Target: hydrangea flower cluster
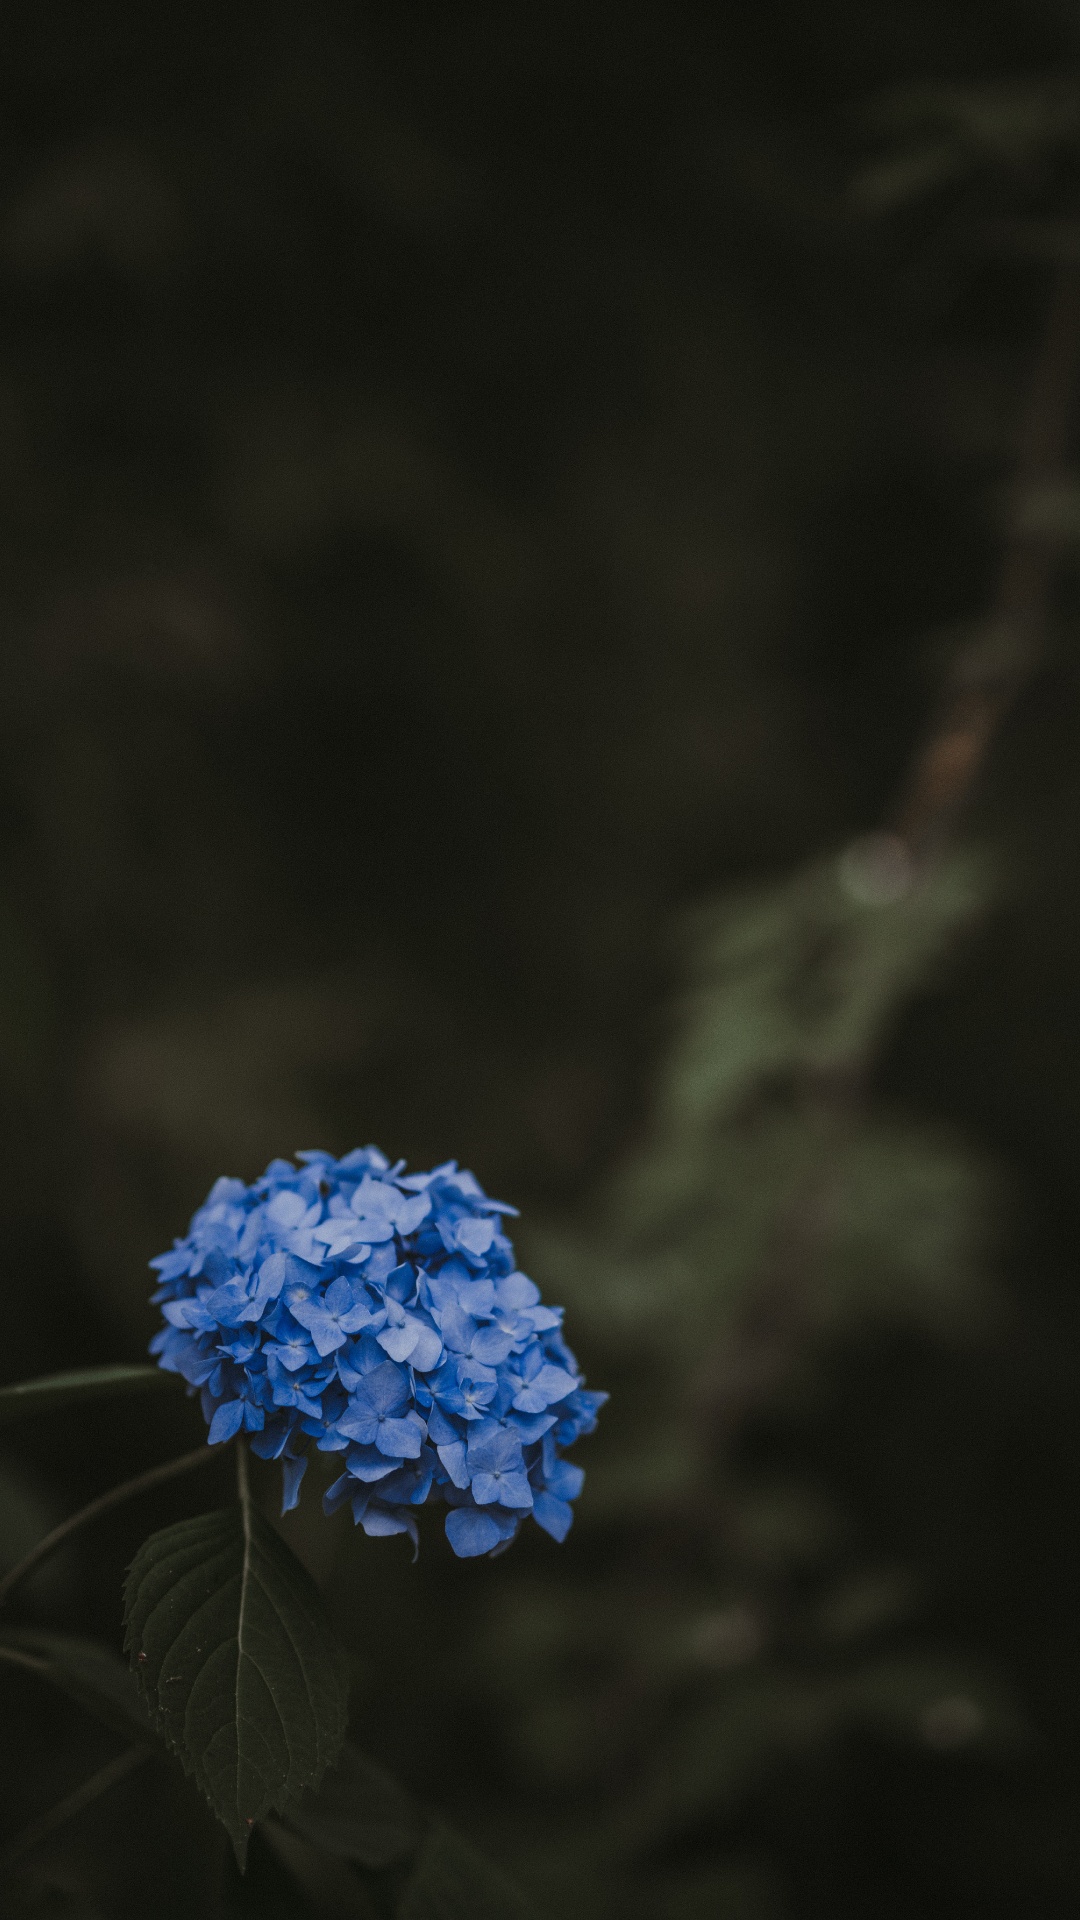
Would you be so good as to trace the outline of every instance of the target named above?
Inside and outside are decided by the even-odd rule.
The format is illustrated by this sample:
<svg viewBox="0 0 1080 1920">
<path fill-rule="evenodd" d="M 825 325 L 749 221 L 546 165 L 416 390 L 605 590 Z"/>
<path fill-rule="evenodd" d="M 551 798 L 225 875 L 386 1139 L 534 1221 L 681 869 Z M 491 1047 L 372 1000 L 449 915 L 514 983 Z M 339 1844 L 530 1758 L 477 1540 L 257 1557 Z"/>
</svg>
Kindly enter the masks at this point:
<svg viewBox="0 0 1080 1920">
<path fill-rule="evenodd" d="M 368 1535 L 408 1534 L 417 1543 L 414 1509 L 430 1498 L 445 1500 L 447 1538 L 461 1558 L 498 1552 L 508 1546 L 527 1514 L 559 1542 L 566 1536 L 584 1476 L 560 1451 L 593 1427 L 606 1394 L 586 1391 L 574 1356 L 561 1337 L 562 1310 L 543 1306 L 536 1285 L 517 1269 L 501 1217 L 517 1210 L 487 1197 L 473 1176 L 450 1161 L 429 1173 L 409 1175 L 372 1146 L 337 1158 L 318 1150 L 274 1160 L 256 1182 L 219 1178 L 181 1241 L 151 1262 L 162 1280 L 155 1296 L 167 1323 L 150 1344 L 162 1367 L 179 1374 L 201 1395 L 211 1445 L 248 1432 L 253 1452 L 283 1462 L 283 1512 L 296 1505 L 310 1447 L 344 1455 L 344 1471 L 323 1497 L 328 1514 L 347 1502 Z"/>
</svg>

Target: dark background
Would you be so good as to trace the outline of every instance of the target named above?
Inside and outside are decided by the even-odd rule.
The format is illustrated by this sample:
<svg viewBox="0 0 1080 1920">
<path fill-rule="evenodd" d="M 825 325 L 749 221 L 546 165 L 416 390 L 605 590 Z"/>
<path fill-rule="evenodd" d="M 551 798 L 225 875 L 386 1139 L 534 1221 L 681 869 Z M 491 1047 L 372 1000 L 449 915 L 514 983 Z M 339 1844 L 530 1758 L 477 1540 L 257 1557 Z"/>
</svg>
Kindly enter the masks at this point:
<svg viewBox="0 0 1080 1920">
<path fill-rule="evenodd" d="M 894 1228 L 872 1226 L 840 1305 L 693 1460 L 665 1453 L 649 1422 L 694 1400 L 694 1342 L 657 1360 L 664 1287 L 622 1321 L 566 1245 L 615 1239 L 628 1176 L 666 1124 L 657 1105 L 698 908 L 750 883 L 772 887 L 885 818 L 958 641 L 991 603 L 1020 410 L 1075 202 L 1080 14 L 1063 0 L 594 5 L 122 6 L 9 8 L 0 27 L 0 1046 L 4 1376 L 142 1352 L 153 1325 L 144 1270 L 222 1170 L 252 1178 L 271 1154 L 375 1141 L 419 1167 L 453 1154 L 523 1209 L 522 1248 L 597 1384 L 614 1388 L 577 1525 L 561 1552 L 537 1535 L 494 1566 L 454 1563 L 433 1520 L 414 1571 L 400 1543 L 359 1540 L 307 1501 L 289 1535 L 327 1588 L 355 1658 L 357 1736 L 514 1873 L 542 1911 L 672 1920 L 1073 1914 L 1080 1891 L 1076 1513 L 1080 1478 L 1080 1331 L 1075 1254 L 1080 1048 L 1074 498 L 1043 655 L 997 739 L 967 819 L 995 874 L 947 962 L 897 991 L 875 1066 L 874 1099 L 918 1141 L 931 1204 L 896 1186 L 901 1236 L 948 1212 L 940 1291 L 978 1272 L 956 1307 L 860 1313 Z M 126 1468 L 197 1443 L 197 1415 L 136 1407 L 5 1434 L 0 1499 L 15 1552 Z M 166 1856 L 178 1910 L 216 1912 L 166 1785 L 70 1842 L 63 1869 L 88 1914 L 145 1910 Z M 147 1527 L 210 1496 L 192 1486 L 105 1524 L 33 1591 L 40 1616 L 117 1639 L 119 1572 Z M 13 1680 L 2 1795 L 12 1832 L 94 1763 L 93 1735 Z M 998 100 L 997 136 L 944 136 L 944 157 L 885 181 L 874 170 L 924 137 L 915 98 Z M 713 1499 L 719 1484 L 751 1487 L 756 1520 Z"/>
</svg>

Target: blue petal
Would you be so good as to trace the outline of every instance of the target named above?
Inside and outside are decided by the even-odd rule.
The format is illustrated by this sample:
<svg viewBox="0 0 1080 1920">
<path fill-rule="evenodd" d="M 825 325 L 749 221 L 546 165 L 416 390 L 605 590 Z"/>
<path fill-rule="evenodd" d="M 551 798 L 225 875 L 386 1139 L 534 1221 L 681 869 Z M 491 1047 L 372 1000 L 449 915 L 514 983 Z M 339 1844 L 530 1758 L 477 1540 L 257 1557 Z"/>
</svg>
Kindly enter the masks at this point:
<svg viewBox="0 0 1080 1920">
<path fill-rule="evenodd" d="M 489 1249 L 495 1234 L 495 1225 L 491 1219 L 468 1218 L 458 1223 L 455 1236 L 457 1244 L 468 1252 L 476 1256 L 484 1255 Z"/>
<path fill-rule="evenodd" d="M 558 1458 L 545 1472 L 547 1491 L 563 1501 L 571 1501 L 577 1498 L 581 1492 L 585 1477 L 584 1470 L 575 1464 Z"/>
<path fill-rule="evenodd" d="M 534 1504 L 534 1497 L 524 1470 L 501 1474 L 498 1480 L 500 1503 L 512 1509 L 531 1509 Z"/>
<path fill-rule="evenodd" d="M 208 1444 L 217 1445 L 233 1438 L 240 1429 L 244 1419 L 245 1404 L 243 1400 L 234 1400 L 222 1403 L 215 1412 L 211 1422 L 208 1437 Z"/>
<path fill-rule="evenodd" d="M 584 1476 L 557 1453 L 593 1427 L 605 1395 L 583 1391 L 574 1356 L 561 1335 L 562 1309 L 543 1306 L 536 1285 L 517 1269 L 500 1214 L 514 1211 L 489 1198 L 472 1175 L 450 1160 L 430 1173 L 409 1176 L 371 1146 L 337 1159 L 320 1149 L 273 1162 L 253 1184 L 219 1179 L 185 1236 L 151 1263 L 160 1280 L 153 1298 L 166 1324 L 150 1345 L 161 1367 L 180 1374 L 199 1395 L 211 1442 L 219 1446 L 240 1429 L 250 1430 L 252 1450 L 264 1458 L 284 1456 L 285 1508 L 292 1507 L 304 1468 L 301 1447 L 345 1451 L 348 1470 L 330 1492 L 328 1509 L 347 1501 L 368 1531 L 417 1534 L 410 1509 L 432 1495 L 432 1474 L 451 1514 L 449 1535 L 461 1558 L 501 1551 L 511 1543 L 533 1498 L 540 1524 L 562 1539 Z"/>
<path fill-rule="evenodd" d="M 408 1515 L 379 1508 L 373 1502 L 360 1517 L 360 1522 L 366 1534 L 377 1537 L 405 1533 L 413 1540 L 415 1561 L 418 1544 L 418 1533 L 415 1521 Z"/>
<path fill-rule="evenodd" d="M 456 1440 L 437 1446 L 438 1455 L 456 1487 L 463 1489 L 468 1486 L 470 1477 L 466 1462 L 466 1450 L 463 1442 Z"/>
<path fill-rule="evenodd" d="M 565 1538 L 573 1522 L 573 1510 L 569 1504 L 549 1493 L 540 1493 L 534 1499 L 533 1516 L 536 1521 L 552 1538 L 561 1543 Z"/>
<path fill-rule="evenodd" d="M 424 1425 L 415 1415 L 404 1419 L 385 1419 L 379 1423 L 375 1437 L 375 1446 L 387 1455 L 395 1455 L 399 1458 L 413 1459 L 418 1458 L 425 1433 Z"/>
<path fill-rule="evenodd" d="M 387 1456 L 371 1444 L 351 1447 L 346 1457 L 347 1472 L 356 1479 L 367 1484 L 379 1481 L 397 1470 L 403 1463 L 403 1456 Z"/>
<path fill-rule="evenodd" d="M 386 1326 L 376 1337 L 379 1344 L 394 1362 L 403 1362 L 410 1357 L 417 1343 L 418 1333 L 414 1324 L 406 1319 L 405 1324 L 400 1326 Z"/>
<path fill-rule="evenodd" d="M 283 1492 L 281 1511 L 282 1515 L 296 1507 L 299 1501 L 300 1485 L 308 1464 L 306 1454 L 297 1458 L 287 1455 L 282 1458 Z"/>
<path fill-rule="evenodd" d="M 429 1215 L 431 1210 L 430 1200 L 425 1192 L 406 1202 L 399 1210 L 397 1218 L 397 1231 L 402 1236 L 411 1235 Z"/>
<path fill-rule="evenodd" d="M 329 1517 L 354 1496 L 356 1491 L 356 1483 L 346 1474 L 341 1476 L 324 1492 L 322 1502 L 324 1514 Z"/>
<path fill-rule="evenodd" d="M 438 1445 L 454 1443 L 460 1439 L 460 1430 L 456 1428 L 441 1410 L 437 1404 L 433 1404 L 428 1419 L 428 1430 L 430 1439 Z"/>
<path fill-rule="evenodd" d="M 488 1553 L 499 1544 L 501 1537 L 500 1531 L 492 1517 L 473 1508 L 462 1507 L 451 1511 L 445 1520 L 445 1531 L 455 1555 L 462 1558 L 475 1557 Z"/>
</svg>

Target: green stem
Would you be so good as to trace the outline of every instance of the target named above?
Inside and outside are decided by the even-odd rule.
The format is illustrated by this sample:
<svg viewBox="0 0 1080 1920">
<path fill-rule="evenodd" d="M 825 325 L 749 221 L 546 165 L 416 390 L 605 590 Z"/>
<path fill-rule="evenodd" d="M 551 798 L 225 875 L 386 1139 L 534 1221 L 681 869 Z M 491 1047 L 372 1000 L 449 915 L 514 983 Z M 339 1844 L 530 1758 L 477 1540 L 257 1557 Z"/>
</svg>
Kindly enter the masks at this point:
<svg viewBox="0 0 1080 1920">
<path fill-rule="evenodd" d="M 28 1825 L 5 1850 L 0 1861 L 5 1868 L 11 1866 L 51 1833 L 79 1813 L 151 1756 L 149 1749 L 132 1746 L 91 1776 L 47 1812 Z"/>
<path fill-rule="evenodd" d="M 6 1664 L 38 1676 L 49 1677 L 49 1666 L 46 1660 L 5 1644 L 0 1644 L 0 1664 Z"/>
<path fill-rule="evenodd" d="M 109 1490 L 62 1523 L 46 1536 L 0 1580 L 0 1608 L 4 1605 L 12 1591 L 48 1557 L 78 1531 L 114 1507 L 162 1483 L 220 1457 L 219 1449 L 210 1450 L 204 1443 L 200 1448 L 163 1464 Z"/>
</svg>

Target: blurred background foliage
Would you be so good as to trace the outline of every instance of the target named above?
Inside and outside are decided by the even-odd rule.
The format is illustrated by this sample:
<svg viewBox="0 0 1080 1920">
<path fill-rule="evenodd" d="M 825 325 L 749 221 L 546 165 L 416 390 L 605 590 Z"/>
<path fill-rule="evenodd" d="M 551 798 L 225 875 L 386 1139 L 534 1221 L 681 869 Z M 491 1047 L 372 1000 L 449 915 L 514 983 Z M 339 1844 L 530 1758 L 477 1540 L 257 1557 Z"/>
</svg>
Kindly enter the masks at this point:
<svg viewBox="0 0 1080 1920">
<path fill-rule="evenodd" d="M 591 1382 L 612 1389 L 574 1531 L 561 1551 L 537 1535 L 494 1564 L 457 1564 L 433 1526 L 418 1563 L 304 1504 L 285 1531 L 323 1584 L 354 1661 L 354 1731 L 363 1748 L 511 1872 L 540 1913 L 642 1920 L 1073 1914 L 1080 1894 L 1080 1664 L 1074 1524 L 1080 1480 L 1076 1161 L 1080 1120 L 1080 716 L 1075 649 L 1079 494 L 1068 473 L 1018 502 L 1010 494 L 1020 413 L 1058 267 L 1080 248 L 1080 14 L 1072 0 L 761 0 L 750 6 L 332 4 L 147 8 L 50 0 L 0 22 L 0 608 L 0 1059 L 6 1376 L 141 1353 L 152 1327 L 145 1268 L 222 1170 L 251 1177 L 273 1153 L 372 1140 L 422 1166 L 452 1153 L 523 1207 L 521 1255 L 568 1318 Z M 960 835 L 909 887 L 868 882 L 864 835 L 887 818 L 942 686 L 987 613 L 1009 513 L 1057 555 L 1042 657 L 998 732 Z M 35 1913 L 234 1912 L 208 1821 L 163 1772 L 148 1767 L 27 1859 L 21 1898 Z M 153 1404 L 4 1432 L 0 1521 L 8 1558 L 124 1470 L 198 1442 L 199 1419 Z M 3 1821 L 12 1835 L 115 1750 L 107 1734 L 18 1675 L 4 1680 Z M 26 1590 L 26 1617 L 118 1640 L 119 1571 L 151 1521 L 196 1510 L 207 1491 L 182 1487 L 107 1520 Z M 346 1911 L 295 1869 L 256 1849 L 247 1906 L 264 1914 Z"/>
</svg>

